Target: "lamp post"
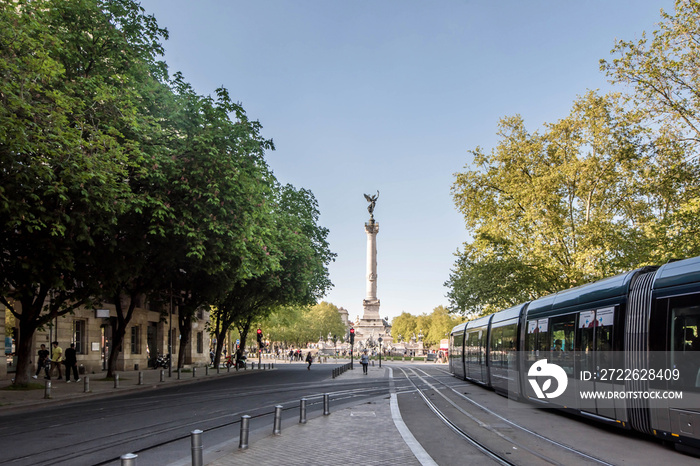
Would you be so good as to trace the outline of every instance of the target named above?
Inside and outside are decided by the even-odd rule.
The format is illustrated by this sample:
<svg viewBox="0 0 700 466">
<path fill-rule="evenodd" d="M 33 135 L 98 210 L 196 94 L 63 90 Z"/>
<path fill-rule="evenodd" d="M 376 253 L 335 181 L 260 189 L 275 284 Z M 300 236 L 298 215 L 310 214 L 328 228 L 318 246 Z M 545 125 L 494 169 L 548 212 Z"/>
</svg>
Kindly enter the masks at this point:
<svg viewBox="0 0 700 466">
<path fill-rule="evenodd" d="M 378 338 L 379 346 L 379 368 L 381 368 L 382 347 L 382 341 L 383 341 L 382 337 L 380 337 Z"/>
</svg>

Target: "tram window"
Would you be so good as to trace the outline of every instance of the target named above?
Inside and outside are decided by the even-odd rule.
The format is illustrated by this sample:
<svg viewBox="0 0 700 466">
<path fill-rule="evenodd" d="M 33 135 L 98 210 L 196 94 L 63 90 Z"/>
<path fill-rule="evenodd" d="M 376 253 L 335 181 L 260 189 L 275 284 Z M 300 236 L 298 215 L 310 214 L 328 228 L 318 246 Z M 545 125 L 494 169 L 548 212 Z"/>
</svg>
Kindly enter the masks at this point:
<svg viewBox="0 0 700 466">
<path fill-rule="evenodd" d="M 490 360 L 491 366 L 499 367 L 504 365 L 503 348 L 503 327 L 492 329 L 490 351 Z"/>
<path fill-rule="evenodd" d="M 554 361 L 565 370 L 568 375 L 573 376 L 574 372 L 573 354 L 576 323 L 576 314 L 568 314 L 570 315 L 558 316 L 550 319 L 550 324 L 551 328 L 550 337 L 550 345 L 551 355 Z"/>
<path fill-rule="evenodd" d="M 680 382 L 683 387 L 693 389 L 700 390 L 700 366 L 698 362 L 698 352 L 700 352 L 700 303 L 700 296 L 696 295 L 672 298 L 670 304 L 671 326 L 671 355 L 673 367 L 679 369 L 680 375 Z"/>
</svg>

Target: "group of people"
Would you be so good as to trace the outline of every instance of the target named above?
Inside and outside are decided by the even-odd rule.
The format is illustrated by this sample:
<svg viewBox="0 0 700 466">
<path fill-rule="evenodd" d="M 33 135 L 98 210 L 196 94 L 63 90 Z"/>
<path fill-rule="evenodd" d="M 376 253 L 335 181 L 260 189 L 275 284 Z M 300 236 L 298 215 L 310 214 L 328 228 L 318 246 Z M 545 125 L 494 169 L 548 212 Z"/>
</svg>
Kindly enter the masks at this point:
<svg viewBox="0 0 700 466">
<path fill-rule="evenodd" d="M 52 344 L 52 350 L 50 353 L 45 344 L 41 344 L 38 353 L 37 369 L 33 378 L 37 379 L 43 368 L 45 375 L 45 379 L 50 380 L 54 368 L 57 372 L 58 378 L 62 380 L 62 365 L 66 365 L 66 382 L 70 384 L 70 375 L 72 370 L 75 382 L 80 382 L 81 380 L 78 374 L 75 344 L 71 343 L 69 348 L 64 352 L 56 340 Z"/>
</svg>

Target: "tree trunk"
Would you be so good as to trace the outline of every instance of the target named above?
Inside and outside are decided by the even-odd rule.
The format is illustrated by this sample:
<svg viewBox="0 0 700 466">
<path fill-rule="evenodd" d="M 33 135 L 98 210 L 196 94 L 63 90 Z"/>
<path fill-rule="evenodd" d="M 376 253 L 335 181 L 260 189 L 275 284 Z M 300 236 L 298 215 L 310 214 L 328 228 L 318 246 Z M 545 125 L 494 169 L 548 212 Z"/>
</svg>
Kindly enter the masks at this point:
<svg viewBox="0 0 700 466">
<path fill-rule="evenodd" d="M 178 322 L 180 333 L 180 338 L 178 354 L 177 368 L 180 369 L 184 366 L 184 361 L 186 353 L 186 350 L 189 344 L 191 332 L 193 312 L 189 312 L 189 310 L 182 309 L 178 316 Z"/>
<path fill-rule="evenodd" d="M 121 298 L 118 294 L 114 299 L 117 316 L 117 324 L 115 329 L 113 329 L 112 342 L 112 346 L 108 361 L 108 367 L 107 378 L 113 378 L 116 371 L 116 365 L 118 357 L 122 350 L 128 324 L 130 323 L 135 307 L 135 297 L 132 293 L 130 297 L 130 302 L 126 315 L 124 315 Z"/>
</svg>

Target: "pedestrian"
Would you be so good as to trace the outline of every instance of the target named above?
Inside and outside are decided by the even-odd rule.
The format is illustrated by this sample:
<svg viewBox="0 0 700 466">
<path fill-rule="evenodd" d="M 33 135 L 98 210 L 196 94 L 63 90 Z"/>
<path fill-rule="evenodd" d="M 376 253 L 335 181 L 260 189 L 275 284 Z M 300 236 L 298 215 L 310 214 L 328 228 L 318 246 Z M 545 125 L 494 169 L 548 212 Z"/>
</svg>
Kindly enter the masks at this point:
<svg viewBox="0 0 700 466">
<path fill-rule="evenodd" d="M 33 378 L 36 380 L 43 367 L 45 374 L 45 378 L 49 380 L 49 375 L 50 365 L 46 364 L 49 362 L 49 352 L 46 348 L 46 344 L 41 344 L 38 353 L 38 359 L 36 372 Z"/>
<path fill-rule="evenodd" d="M 306 362 L 308 363 L 307 370 L 310 370 L 311 365 L 313 361 L 313 358 L 310 351 L 307 353 Z"/>
<path fill-rule="evenodd" d="M 368 371 L 369 357 L 367 353 L 367 350 L 364 350 L 363 354 L 362 354 L 360 362 L 361 362 L 363 368 L 363 372 L 366 376 L 368 373 Z"/>
<path fill-rule="evenodd" d="M 78 377 L 77 362 L 75 347 L 75 343 L 71 343 L 69 348 L 65 352 L 66 378 L 66 382 L 70 384 L 70 374 L 72 369 L 75 381 L 79 383 L 81 379 Z"/>
<path fill-rule="evenodd" d="M 61 368 L 63 356 L 63 349 L 59 346 L 57 340 L 52 343 L 53 349 L 52 347 L 51 364 L 51 372 L 55 367 L 57 370 L 59 380 L 62 378 L 62 368 Z M 50 373 L 49 378 L 50 380 Z"/>
</svg>

